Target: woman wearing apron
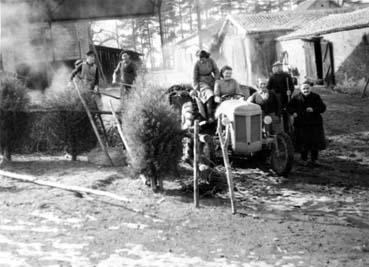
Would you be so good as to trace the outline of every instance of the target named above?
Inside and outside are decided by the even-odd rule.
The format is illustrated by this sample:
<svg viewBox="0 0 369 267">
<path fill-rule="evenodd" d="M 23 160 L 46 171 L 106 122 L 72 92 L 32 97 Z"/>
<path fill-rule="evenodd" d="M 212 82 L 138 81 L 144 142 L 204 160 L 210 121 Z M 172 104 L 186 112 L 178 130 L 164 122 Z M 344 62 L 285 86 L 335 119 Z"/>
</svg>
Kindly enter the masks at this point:
<svg viewBox="0 0 369 267">
<path fill-rule="evenodd" d="M 209 53 L 203 50 L 197 53 L 199 59 L 196 63 L 194 69 L 193 84 L 196 91 L 198 95 L 200 100 L 205 107 L 206 117 L 210 123 L 214 121 L 214 87 L 215 81 L 219 79 L 219 70 L 214 60 L 211 58 Z"/>
</svg>

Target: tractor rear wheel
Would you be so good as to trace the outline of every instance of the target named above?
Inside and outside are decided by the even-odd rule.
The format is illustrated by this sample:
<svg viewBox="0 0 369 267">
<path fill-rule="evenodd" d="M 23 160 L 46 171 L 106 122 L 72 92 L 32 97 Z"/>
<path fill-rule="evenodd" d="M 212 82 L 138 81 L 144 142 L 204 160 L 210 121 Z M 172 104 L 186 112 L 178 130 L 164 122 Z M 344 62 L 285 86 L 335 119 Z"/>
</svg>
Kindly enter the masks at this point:
<svg viewBox="0 0 369 267">
<path fill-rule="evenodd" d="M 272 146 L 271 157 L 271 165 L 273 170 L 279 175 L 283 176 L 287 176 L 290 171 L 292 167 L 294 156 L 294 151 L 291 139 L 290 138 L 287 134 L 283 133 L 278 133 L 275 137 L 275 141 Z"/>
</svg>

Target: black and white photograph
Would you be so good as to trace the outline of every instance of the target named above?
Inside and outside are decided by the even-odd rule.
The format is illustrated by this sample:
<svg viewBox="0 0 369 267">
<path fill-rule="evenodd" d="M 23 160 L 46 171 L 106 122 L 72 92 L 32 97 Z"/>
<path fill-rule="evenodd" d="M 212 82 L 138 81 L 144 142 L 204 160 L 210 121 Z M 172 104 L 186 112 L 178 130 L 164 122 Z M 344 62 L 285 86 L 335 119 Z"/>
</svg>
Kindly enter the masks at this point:
<svg viewBox="0 0 369 267">
<path fill-rule="evenodd" d="M 0 0 L 0 267 L 369 267 L 369 0 Z"/>
</svg>

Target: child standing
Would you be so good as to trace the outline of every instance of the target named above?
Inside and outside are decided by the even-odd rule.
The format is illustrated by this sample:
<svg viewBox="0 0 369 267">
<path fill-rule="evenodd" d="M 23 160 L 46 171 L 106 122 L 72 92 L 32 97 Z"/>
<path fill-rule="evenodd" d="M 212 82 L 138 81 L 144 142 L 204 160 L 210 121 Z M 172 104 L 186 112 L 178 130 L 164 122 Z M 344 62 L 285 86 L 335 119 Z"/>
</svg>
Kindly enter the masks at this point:
<svg viewBox="0 0 369 267">
<path fill-rule="evenodd" d="M 272 120 L 271 130 L 272 134 L 275 134 L 283 131 L 281 125 L 281 105 L 276 95 L 272 90 L 268 90 L 266 86 L 267 82 L 261 78 L 258 83 L 258 91 L 251 95 L 247 100 L 248 102 L 260 105 L 263 112 L 263 116 L 271 116 Z"/>
<path fill-rule="evenodd" d="M 287 106 L 287 110 L 294 118 L 294 122 L 296 142 L 296 150 L 300 152 L 302 161 L 304 165 L 307 165 L 308 155 L 310 151 L 311 162 L 314 166 L 317 162 L 319 150 L 323 150 L 326 146 L 323 125 L 323 120 L 321 114 L 326 111 L 326 107 L 321 98 L 318 94 L 311 92 L 312 83 L 305 81 L 301 86 L 301 92 L 294 96 Z"/>
</svg>

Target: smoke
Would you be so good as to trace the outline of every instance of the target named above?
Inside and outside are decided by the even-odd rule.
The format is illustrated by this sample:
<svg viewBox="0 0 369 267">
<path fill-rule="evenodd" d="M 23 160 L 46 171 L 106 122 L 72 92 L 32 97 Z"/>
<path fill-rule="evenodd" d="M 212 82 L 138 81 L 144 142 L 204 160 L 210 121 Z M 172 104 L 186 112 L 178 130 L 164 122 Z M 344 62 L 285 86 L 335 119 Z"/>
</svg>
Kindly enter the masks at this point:
<svg viewBox="0 0 369 267">
<path fill-rule="evenodd" d="M 42 45 L 47 38 L 47 30 L 48 24 L 43 22 L 45 17 L 45 12 L 43 8 L 31 2 L 14 1 L 12 2 L 2 2 L 1 7 L 1 44 L 3 57 L 4 69 L 11 72 L 15 72 L 17 69 L 17 65 L 21 63 L 30 63 L 30 65 L 34 71 L 38 71 L 40 67 L 39 63 L 41 58 L 45 56 L 45 51 L 42 51 Z"/>
<path fill-rule="evenodd" d="M 55 71 L 52 79 L 49 86 L 46 90 L 46 92 L 51 93 L 59 92 L 65 90 L 67 86 L 70 76 L 72 70 L 68 67 L 66 65 L 62 65 Z"/>
<path fill-rule="evenodd" d="M 67 59 L 71 61 L 80 57 L 81 44 L 79 41 L 79 31 L 86 30 L 85 36 L 87 36 L 87 27 L 83 28 L 82 24 L 68 23 L 47 23 L 47 11 L 53 8 L 54 0 L 42 1 L 30 1 L 26 0 L 8 1 L 1 0 L 1 46 L 3 61 L 3 67 L 6 72 L 17 73 L 19 78 L 23 80 L 28 88 L 35 89 L 29 92 L 32 104 L 42 106 L 44 97 L 49 94 L 54 94 L 66 90 L 71 71 L 70 67 L 62 62 Z M 88 47 L 88 39 L 84 37 L 82 47 Z M 77 32 L 72 35 L 73 31 Z"/>
</svg>

